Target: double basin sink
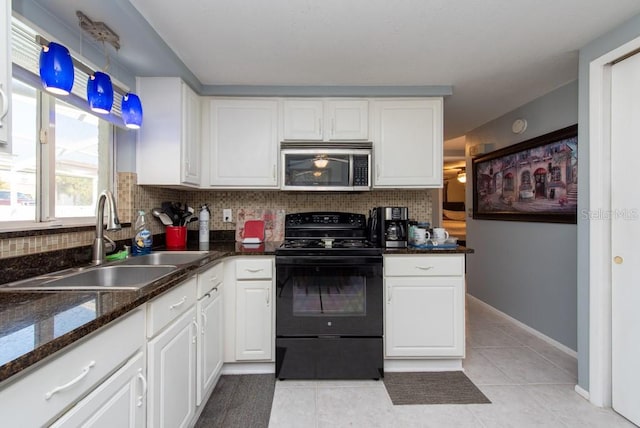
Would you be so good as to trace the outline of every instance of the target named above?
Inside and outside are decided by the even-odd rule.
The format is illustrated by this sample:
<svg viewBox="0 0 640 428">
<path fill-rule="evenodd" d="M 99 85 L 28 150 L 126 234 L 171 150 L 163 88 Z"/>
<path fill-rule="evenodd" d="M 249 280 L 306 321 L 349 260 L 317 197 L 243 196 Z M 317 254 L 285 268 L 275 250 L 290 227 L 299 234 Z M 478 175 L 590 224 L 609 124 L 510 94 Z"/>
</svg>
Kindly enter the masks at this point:
<svg viewBox="0 0 640 428">
<path fill-rule="evenodd" d="M 103 265 L 80 268 L 74 268 L 0 286 L 0 291 L 34 290 L 137 290 L 176 271 L 180 268 L 199 261 L 210 255 L 209 251 L 190 251 L 178 252 L 172 251 L 170 252 L 156 252 L 145 255 L 133 257 L 124 260 Z"/>
</svg>

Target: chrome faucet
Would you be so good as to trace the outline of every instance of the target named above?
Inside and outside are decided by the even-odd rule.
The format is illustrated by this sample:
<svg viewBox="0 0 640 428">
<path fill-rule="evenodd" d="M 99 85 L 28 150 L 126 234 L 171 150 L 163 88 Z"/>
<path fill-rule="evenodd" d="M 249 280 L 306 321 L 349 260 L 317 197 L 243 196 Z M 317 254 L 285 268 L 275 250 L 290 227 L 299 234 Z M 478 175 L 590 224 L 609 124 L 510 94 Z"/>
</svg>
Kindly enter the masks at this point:
<svg viewBox="0 0 640 428">
<path fill-rule="evenodd" d="M 110 239 L 104 235 L 104 212 L 105 202 L 106 202 L 108 211 L 106 231 L 120 230 L 121 228 L 117 213 L 115 199 L 112 192 L 108 190 L 104 190 L 100 194 L 98 198 L 96 217 L 96 234 L 93 245 L 93 253 L 92 262 L 95 264 L 100 264 L 105 261 L 106 245 L 105 240 L 107 240 L 111 251 L 115 250 L 115 243 Z"/>
</svg>

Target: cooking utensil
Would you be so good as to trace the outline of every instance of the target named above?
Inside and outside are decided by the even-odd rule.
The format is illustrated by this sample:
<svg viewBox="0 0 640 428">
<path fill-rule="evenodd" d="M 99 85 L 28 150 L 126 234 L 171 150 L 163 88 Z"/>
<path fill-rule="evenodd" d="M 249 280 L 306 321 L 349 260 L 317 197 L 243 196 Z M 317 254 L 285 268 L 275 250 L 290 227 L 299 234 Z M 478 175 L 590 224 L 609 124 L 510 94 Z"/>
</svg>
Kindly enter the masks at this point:
<svg viewBox="0 0 640 428">
<path fill-rule="evenodd" d="M 166 213 L 162 212 L 160 213 L 159 213 L 158 217 L 165 226 L 170 226 L 174 225 L 174 224 L 172 220 Z"/>
</svg>

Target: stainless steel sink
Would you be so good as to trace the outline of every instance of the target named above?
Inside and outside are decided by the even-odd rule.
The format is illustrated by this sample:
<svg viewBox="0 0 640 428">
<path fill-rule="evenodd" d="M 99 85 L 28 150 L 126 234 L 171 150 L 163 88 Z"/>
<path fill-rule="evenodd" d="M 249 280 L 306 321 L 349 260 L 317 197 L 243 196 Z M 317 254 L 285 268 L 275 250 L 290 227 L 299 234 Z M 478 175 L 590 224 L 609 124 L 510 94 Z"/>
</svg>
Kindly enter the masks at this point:
<svg viewBox="0 0 640 428">
<path fill-rule="evenodd" d="M 4 287 L 3 291 L 20 290 L 135 290 L 143 287 L 148 284 L 176 271 L 176 266 L 169 265 L 141 266 L 112 265 L 93 268 L 62 276 L 55 276 L 55 280 L 48 277 L 41 277 L 31 281 L 23 281 Z"/>
<path fill-rule="evenodd" d="M 119 263 L 119 265 L 142 265 L 146 266 L 153 265 L 183 265 L 192 263 L 209 255 L 209 251 L 168 251 L 166 252 L 155 252 L 145 255 L 131 257 Z"/>
</svg>

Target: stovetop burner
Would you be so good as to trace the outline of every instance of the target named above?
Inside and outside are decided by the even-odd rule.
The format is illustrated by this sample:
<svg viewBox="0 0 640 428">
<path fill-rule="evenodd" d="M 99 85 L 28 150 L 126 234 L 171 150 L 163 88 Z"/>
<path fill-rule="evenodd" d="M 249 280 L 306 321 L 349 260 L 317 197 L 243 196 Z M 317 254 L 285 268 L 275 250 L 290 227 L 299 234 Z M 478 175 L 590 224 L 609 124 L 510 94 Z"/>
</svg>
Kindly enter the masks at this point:
<svg viewBox="0 0 640 428">
<path fill-rule="evenodd" d="M 281 248 L 295 249 L 299 248 L 310 249 L 316 248 L 321 249 L 340 248 L 344 249 L 351 248 L 355 249 L 360 248 L 373 248 L 374 246 L 368 241 L 356 239 L 342 239 L 326 238 L 324 239 L 292 239 L 284 241 Z"/>
<path fill-rule="evenodd" d="M 309 213 L 301 213 L 287 214 L 285 218 L 285 242 L 276 251 L 276 255 L 320 255 L 324 254 L 337 255 L 374 255 L 381 254 L 381 250 L 366 240 L 366 217 L 362 214 L 335 212 L 311 212 Z"/>
</svg>

